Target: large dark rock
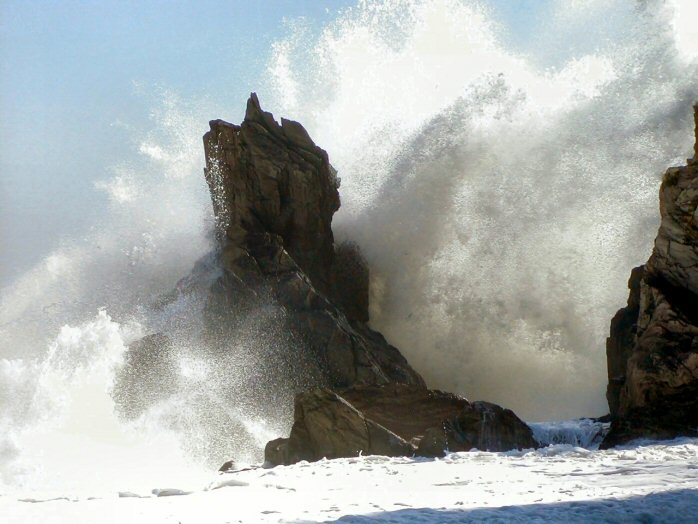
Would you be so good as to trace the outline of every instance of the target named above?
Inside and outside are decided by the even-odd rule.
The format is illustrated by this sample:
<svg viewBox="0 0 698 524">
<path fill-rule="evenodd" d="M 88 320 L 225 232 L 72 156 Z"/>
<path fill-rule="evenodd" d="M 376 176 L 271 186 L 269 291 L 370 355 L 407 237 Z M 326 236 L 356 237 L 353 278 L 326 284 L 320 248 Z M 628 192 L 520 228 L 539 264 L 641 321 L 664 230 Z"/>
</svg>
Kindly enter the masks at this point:
<svg viewBox="0 0 698 524">
<path fill-rule="evenodd" d="M 255 94 L 248 101 L 245 119 L 239 126 L 215 119 L 203 139 L 206 158 L 205 177 L 209 187 L 216 221 L 215 250 L 197 262 L 191 273 L 177 284 L 175 291 L 162 299 L 158 307 L 175 311 L 169 325 L 156 327 L 166 335 L 155 335 L 130 347 L 126 354 L 126 363 L 118 371 L 114 398 L 122 412 L 140 412 L 162 391 L 172 391 L 173 380 L 161 388 L 157 377 L 173 368 L 171 339 L 188 348 L 192 348 L 223 367 L 234 361 L 236 376 L 225 396 L 230 402 L 265 405 L 278 404 L 280 386 L 296 392 L 315 387 L 343 388 L 357 384 L 407 383 L 424 387 L 424 383 L 396 348 L 387 343 L 383 336 L 368 327 L 368 268 L 356 245 L 349 243 L 335 245 L 331 225 L 333 215 L 339 207 L 338 179 L 325 151 L 316 146 L 299 123 L 283 119 L 279 125 L 271 114 L 263 111 Z"/>
<path fill-rule="evenodd" d="M 325 151 L 316 146 L 300 123 L 284 119 L 278 124 L 271 114 L 262 110 L 256 95 L 252 94 L 248 101 L 245 119 L 239 127 L 219 120 L 210 122 L 211 130 L 203 137 L 206 156 L 206 177 L 211 193 L 218 231 L 219 248 L 213 264 L 222 273 L 213 279 L 207 311 L 211 332 L 232 324 L 237 320 L 227 318 L 232 310 L 239 319 L 239 308 L 258 307 L 258 302 L 277 304 L 284 310 L 284 328 L 294 342 L 291 356 L 317 365 L 311 385 L 336 387 L 394 382 L 424 385 L 422 378 L 412 369 L 396 348 L 388 344 L 382 336 L 368 327 L 368 269 L 355 245 L 335 246 L 331 226 L 332 216 L 340 205 L 338 191 L 339 181 Z"/>
<path fill-rule="evenodd" d="M 202 313 L 171 319 L 172 334 L 150 336 L 146 352 L 141 341 L 130 348 L 118 378 L 117 403 L 139 404 L 137 392 L 149 383 L 140 377 L 158 376 L 158 369 L 177 369 L 171 338 L 179 351 L 204 353 L 216 366 L 216 391 L 206 396 L 223 405 L 252 406 L 257 415 L 276 416 L 289 391 L 297 392 L 294 423 L 290 438 L 270 442 L 265 453 L 269 462 L 279 464 L 330 457 L 354 456 L 360 453 L 392 455 L 440 455 L 446 450 L 488 449 L 492 451 L 536 446 L 529 428 L 510 411 L 486 402 L 470 402 L 454 395 L 427 390 L 423 380 L 398 351 L 368 325 L 369 272 L 356 244 L 335 245 L 330 221 L 339 206 L 338 179 L 325 151 L 316 146 L 299 123 L 283 119 L 279 125 L 271 114 L 263 111 L 255 94 L 250 95 L 245 119 L 239 126 L 215 119 L 204 137 L 206 160 L 205 176 L 210 190 L 216 222 L 215 251 L 200 260 L 160 307 L 174 312 L 195 307 Z M 164 378 L 161 385 L 159 377 L 150 387 L 168 393 L 175 383 Z M 235 426 L 235 421 L 219 422 L 217 418 L 210 426 Z M 246 432 L 235 430 L 230 438 L 245 438 Z"/>
<path fill-rule="evenodd" d="M 269 465 L 290 464 L 300 461 L 374 454 L 393 456 L 441 456 L 446 451 L 468 451 L 474 449 L 497 451 L 537 447 L 530 428 L 511 411 L 487 402 L 470 402 L 456 395 L 403 384 L 390 384 L 381 386 L 357 386 L 338 393 L 323 388 L 298 395 L 295 402 L 295 418 L 290 437 L 269 442 L 265 450 L 265 460 Z"/>
<path fill-rule="evenodd" d="M 694 108 L 696 123 L 696 153 L 686 166 L 671 168 L 665 173 L 660 190 L 660 206 L 661 222 L 652 255 L 644 267 L 633 270 L 629 285 L 631 291 L 628 306 L 617 313 L 612 322 L 607 347 L 609 378 L 608 397 L 612 420 L 611 429 L 601 447 L 610 447 L 635 438 L 670 438 L 682 435 L 697 435 L 698 421 L 698 114 L 697 104 Z"/>
</svg>

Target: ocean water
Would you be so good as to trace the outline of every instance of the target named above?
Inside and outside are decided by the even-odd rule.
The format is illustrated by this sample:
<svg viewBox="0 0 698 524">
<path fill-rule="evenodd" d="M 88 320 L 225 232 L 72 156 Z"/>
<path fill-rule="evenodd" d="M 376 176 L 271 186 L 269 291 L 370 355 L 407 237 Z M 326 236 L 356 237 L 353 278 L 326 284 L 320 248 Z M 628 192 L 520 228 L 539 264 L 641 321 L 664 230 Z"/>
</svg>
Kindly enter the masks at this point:
<svg viewBox="0 0 698 524">
<path fill-rule="evenodd" d="M 404 353 L 430 386 L 505 405 L 527 420 L 550 420 L 602 415 L 607 409 L 604 342 L 612 314 L 627 300 L 626 282 L 632 267 L 648 259 L 658 224 L 657 193 L 662 172 L 693 154 L 692 104 L 698 97 L 698 45 L 685 25 L 692 2 L 573 1 L 549 4 L 528 39 L 509 35 L 487 2 L 396 1 L 357 4 L 317 33 L 298 20 L 289 22 L 287 36 L 275 43 L 265 83 L 257 90 L 265 110 L 302 122 L 340 173 L 342 206 L 332 223 L 338 240 L 352 239 L 360 245 L 371 267 L 371 323 Z M 264 442 L 289 431 L 293 387 L 265 370 L 263 352 L 286 343 L 275 312 L 266 310 L 246 318 L 233 352 L 224 358 L 207 349 L 201 335 L 201 297 L 194 291 L 162 306 L 164 297 L 212 247 L 212 212 L 204 179 L 201 137 L 211 116 L 200 103 L 162 90 L 152 114 L 152 128 L 136 133 L 133 159 L 112 167 L 113 178 L 95 184 L 111 201 L 89 232 L 71 237 L 0 292 L 0 490 L 10 498 L 85 497 L 172 487 L 184 492 L 202 484 L 222 461 L 235 457 L 239 465 L 259 463 Z M 113 389 L 128 344 L 158 330 L 174 334 L 175 349 L 170 371 L 172 391 L 147 399 L 140 413 L 124 413 L 115 403 Z M 274 406 L 245 394 L 256 377 L 279 385 Z M 237 391 L 240 402 L 228 402 Z"/>
</svg>

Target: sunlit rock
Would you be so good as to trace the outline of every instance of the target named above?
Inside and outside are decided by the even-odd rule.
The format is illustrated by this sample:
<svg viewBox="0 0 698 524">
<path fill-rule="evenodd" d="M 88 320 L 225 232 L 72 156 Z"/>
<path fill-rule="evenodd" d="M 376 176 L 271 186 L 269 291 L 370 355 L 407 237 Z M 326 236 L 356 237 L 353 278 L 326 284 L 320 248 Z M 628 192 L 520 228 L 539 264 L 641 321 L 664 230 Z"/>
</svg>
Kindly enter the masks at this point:
<svg viewBox="0 0 698 524">
<path fill-rule="evenodd" d="M 276 439 L 268 443 L 264 453 L 267 465 L 291 464 L 303 460 L 313 461 L 325 458 L 351 457 L 371 454 L 393 456 L 441 456 L 446 452 L 478 450 L 500 451 L 537 447 L 531 429 L 511 411 L 487 402 L 472 402 L 453 394 L 401 384 L 391 384 L 382 386 L 357 386 L 338 393 L 323 389 L 310 391 L 297 396 L 295 403 L 295 421 L 289 438 Z"/>
</svg>

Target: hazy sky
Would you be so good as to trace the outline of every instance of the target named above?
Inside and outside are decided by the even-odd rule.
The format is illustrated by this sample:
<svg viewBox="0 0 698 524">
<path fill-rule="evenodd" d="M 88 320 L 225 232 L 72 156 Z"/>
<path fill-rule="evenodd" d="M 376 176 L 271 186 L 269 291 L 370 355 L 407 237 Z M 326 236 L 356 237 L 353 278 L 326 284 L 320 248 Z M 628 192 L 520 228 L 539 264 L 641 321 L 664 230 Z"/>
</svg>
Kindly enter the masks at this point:
<svg viewBox="0 0 698 524">
<path fill-rule="evenodd" d="M 209 96 L 228 105 L 239 105 L 249 91 L 255 89 L 269 53 L 271 42 L 284 33 L 283 18 L 305 16 L 319 26 L 332 16 L 333 10 L 348 2 L 297 2 L 292 0 L 268 2 L 214 1 L 208 0 L 193 2 L 163 1 L 36 2 L 2 0 L 0 9 L 0 285 L 56 246 L 61 236 L 88 226 L 106 197 L 94 189 L 93 180 L 105 178 L 105 169 L 134 152 L 130 138 L 115 121 L 137 126 L 148 119 L 149 101 L 138 88 L 140 84 L 147 91 L 160 87 L 174 90 L 184 96 Z"/>
<path fill-rule="evenodd" d="M 128 129 L 146 127 L 152 102 L 147 93 L 166 88 L 184 97 L 207 98 L 211 107 L 219 108 L 227 114 L 213 114 L 209 117 L 240 118 L 247 93 L 258 88 L 271 52 L 272 43 L 288 34 L 288 23 L 301 16 L 309 27 L 317 30 L 337 16 L 337 11 L 355 3 L 349 0 L 315 1 L 285 0 L 261 1 L 202 0 L 198 1 L 75 1 L 45 2 L 21 0 L 0 0 L 0 287 L 59 244 L 60 240 L 88 227 L 106 202 L 105 194 L 95 190 L 94 181 L 107 178 L 110 166 L 137 153 Z M 531 32 L 537 12 L 550 3 L 544 0 L 496 0 L 488 2 L 511 40 L 525 41 Z M 206 131 L 206 121 L 201 121 L 201 131 Z"/>
<path fill-rule="evenodd" d="M 205 99 L 212 118 L 240 119 L 248 92 L 260 89 L 272 51 L 272 45 L 289 34 L 289 26 L 300 18 L 311 31 L 317 31 L 337 17 L 338 12 L 357 3 L 351 0 L 312 1 L 290 0 L 247 1 L 235 0 L 163 1 L 62 1 L 0 0 L 0 287 L 57 246 L 61 239 L 75 235 L 89 226 L 106 203 L 106 194 L 95 189 L 95 181 L 109 178 L 110 167 L 137 154 L 133 129 L 145 130 L 159 90 L 169 90 L 186 99 Z M 537 51 L 547 29 L 539 24 L 545 12 L 558 4 L 551 0 L 485 0 L 493 19 L 499 23 L 499 39 L 519 52 Z M 542 66 L 555 65 L 554 49 Z M 679 18 L 689 28 L 693 12 Z M 559 49 L 560 59 L 570 54 L 570 49 Z M 690 11 L 692 0 L 679 0 Z M 201 121 L 201 132 L 208 127 Z"/>
<path fill-rule="evenodd" d="M 345 12 L 354 2 L 285 1 L 263 2 L 33 2 L 0 0 L 0 322 L 7 354 L 40 353 L 63 324 L 79 325 L 103 307 L 121 323 L 161 291 L 170 289 L 210 247 L 210 199 L 202 172 L 204 161 L 201 137 L 214 117 L 239 123 L 250 91 L 258 91 L 265 109 L 302 122 L 340 170 L 343 206 L 333 224 L 337 235 L 357 241 L 371 263 L 374 325 L 436 386 L 513 406 L 530 418 L 601 413 L 606 380 L 603 351 L 609 318 L 625 300 L 628 269 L 647 258 L 657 226 L 656 193 L 662 171 L 690 151 L 690 104 L 695 100 L 698 59 L 698 3 L 694 0 L 389 0 Z"/>
</svg>

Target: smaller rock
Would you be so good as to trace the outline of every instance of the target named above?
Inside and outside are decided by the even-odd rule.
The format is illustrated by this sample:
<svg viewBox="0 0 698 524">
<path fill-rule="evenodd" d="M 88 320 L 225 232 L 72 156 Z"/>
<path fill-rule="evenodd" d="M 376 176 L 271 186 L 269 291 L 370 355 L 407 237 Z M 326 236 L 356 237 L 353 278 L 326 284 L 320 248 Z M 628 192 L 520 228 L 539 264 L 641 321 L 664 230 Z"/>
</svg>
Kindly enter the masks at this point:
<svg viewBox="0 0 698 524">
<path fill-rule="evenodd" d="M 447 451 L 468 451 L 474 448 L 495 451 L 537 447 L 531 429 L 510 410 L 485 402 L 471 402 L 459 396 L 417 386 L 393 383 L 380 386 L 356 386 L 338 393 L 325 389 L 318 389 L 298 395 L 295 402 L 295 418 L 290 437 L 273 440 L 266 445 L 265 460 L 269 465 L 290 464 L 303 460 L 313 461 L 323 458 L 334 458 L 373 454 L 389 456 L 442 456 Z"/>
<path fill-rule="evenodd" d="M 338 394 L 326 389 L 317 389 L 296 396 L 294 422 L 289 439 L 277 439 L 268 443 L 265 449 L 265 462 L 274 465 L 295 463 L 303 460 L 314 461 L 326 458 L 352 457 L 362 454 L 372 455 L 401 456 L 413 454 L 413 448 L 409 443 L 386 428 L 366 417 Z"/>
<path fill-rule="evenodd" d="M 222 464 L 218 471 L 221 472 L 229 472 L 235 469 L 235 464 L 234 460 L 229 460 Z"/>
</svg>

